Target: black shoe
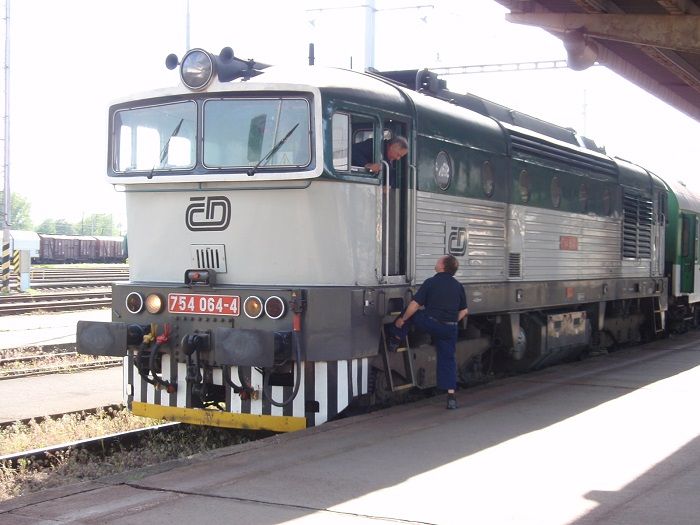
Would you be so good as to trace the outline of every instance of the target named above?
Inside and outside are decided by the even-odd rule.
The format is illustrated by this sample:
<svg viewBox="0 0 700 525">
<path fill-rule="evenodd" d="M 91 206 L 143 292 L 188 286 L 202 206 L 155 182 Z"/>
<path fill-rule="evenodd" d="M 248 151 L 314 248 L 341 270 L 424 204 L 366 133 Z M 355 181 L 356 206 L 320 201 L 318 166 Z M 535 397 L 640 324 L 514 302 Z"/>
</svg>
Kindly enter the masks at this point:
<svg viewBox="0 0 700 525">
<path fill-rule="evenodd" d="M 450 410 L 452 409 L 456 409 L 457 405 L 456 398 L 454 394 L 448 394 L 447 400 L 447 404 L 446 408 Z"/>
<path fill-rule="evenodd" d="M 401 345 L 401 339 L 393 337 L 389 337 L 387 341 L 387 345 L 388 351 L 393 352 L 397 351 L 397 350 Z"/>
</svg>

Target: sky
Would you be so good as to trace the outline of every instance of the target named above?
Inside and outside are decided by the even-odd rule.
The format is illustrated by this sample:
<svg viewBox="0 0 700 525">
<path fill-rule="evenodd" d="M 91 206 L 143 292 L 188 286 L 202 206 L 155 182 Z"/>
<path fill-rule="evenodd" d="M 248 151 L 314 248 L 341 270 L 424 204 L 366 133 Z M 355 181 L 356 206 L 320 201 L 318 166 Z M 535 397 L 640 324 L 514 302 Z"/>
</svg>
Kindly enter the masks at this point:
<svg viewBox="0 0 700 525">
<path fill-rule="evenodd" d="M 107 110 L 112 101 L 131 94 L 178 84 L 178 72 L 165 69 L 165 57 L 172 52 L 181 57 L 186 49 L 187 0 L 11 0 L 10 29 L 10 190 L 30 200 L 35 226 L 47 218 L 77 220 L 94 213 L 111 213 L 125 227 L 124 197 L 106 181 Z M 563 70 L 446 76 L 449 90 L 472 93 L 544 119 L 573 128 L 607 148 L 607 152 L 635 162 L 663 176 L 700 179 L 700 170 L 694 156 L 700 134 L 700 124 L 601 66 L 581 72 Z M 376 0 L 375 68 L 383 70 L 563 59 L 567 56 L 559 39 L 539 29 L 505 22 L 506 9 L 491 0 L 430 0 L 415 2 L 404 0 Z M 364 69 L 365 0 L 259 0 L 252 2 L 225 0 L 190 0 L 189 45 L 217 53 L 227 45 L 239 56 L 273 64 L 306 65 L 309 42 L 315 43 L 316 65 Z"/>
</svg>

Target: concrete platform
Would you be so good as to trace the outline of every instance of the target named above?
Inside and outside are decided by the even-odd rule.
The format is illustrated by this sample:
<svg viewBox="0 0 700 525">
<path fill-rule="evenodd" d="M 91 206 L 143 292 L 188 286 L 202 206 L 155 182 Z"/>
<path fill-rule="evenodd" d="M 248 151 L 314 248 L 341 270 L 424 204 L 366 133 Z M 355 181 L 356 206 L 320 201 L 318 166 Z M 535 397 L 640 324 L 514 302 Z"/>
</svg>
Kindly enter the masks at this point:
<svg viewBox="0 0 700 525">
<path fill-rule="evenodd" d="M 47 523 L 164 524 L 199 522 L 272 524 L 289 523 L 357 523 L 592 524 L 697 524 L 700 520 L 700 416 L 700 334 L 696 333 L 459 392 L 459 410 L 445 411 L 443 399 L 436 398 L 331 423 L 294 434 L 283 435 L 91 483 L 46 491 L 0 504 L 0 521 L 3 525 Z"/>
<path fill-rule="evenodd" d="M 0 316 L 0 349 L 17 348 L 32 346 L 45 346 L 71 343 L 75 343 L 77 322 L 81 320 L 102 321 L 111 321 L 111 309 L 101 309 L 37 315 L 32 314 L 5 316 Z"/>
</svg>

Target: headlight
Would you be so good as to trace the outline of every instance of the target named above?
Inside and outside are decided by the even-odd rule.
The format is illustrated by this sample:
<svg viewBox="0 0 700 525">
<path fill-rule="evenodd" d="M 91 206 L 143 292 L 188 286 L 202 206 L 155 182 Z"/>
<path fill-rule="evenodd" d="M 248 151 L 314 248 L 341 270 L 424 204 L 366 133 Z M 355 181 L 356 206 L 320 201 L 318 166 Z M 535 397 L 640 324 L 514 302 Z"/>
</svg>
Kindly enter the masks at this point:
<svg viewBox="0 0 700 525">
<path fill-rule="evenodd" d="M 137 292 L 132 292 L 127 295 L 125 302 L 126 309 L 131 313 L 134 314 L 140 313 L 142 311 L 144 304 L 143 296 Z"/>
<path fill-rule="evenodd" d="M 284 315 L 285 311 L 285 303 L 279 296 L 273 296 L 268 298 L 265 302 L 264 308 L 266 315 L 272 319 L 278 319 Z"/>
<path fill-rule="evenodd" d="M 263 311 L 263 304 L 260 298 L 254 296 L 250 296 L 245 300 L 243 308 L 245 313 L 249 318 L 254 319 L 259 318 Z"/>
<path fill-rule="evenodd" d="M 181 78 L 184 84 L 189 88 L 195 90 L 199 90 L 203 89 L 209 84 L 213 77 L 214 73 L 214 63 L 211 56 L 206 52 L 200 49 L 193 49 L 186 53 L 182 60 L 180 72 Z"/>
<path fill-rule="evenodd" d="M 153 314 L 157 314 L 161 312 L 163 308 L 163 299 L 159 295 L 155 294 L 151 294 L 147 296 L 145 303 L 146 309 L 149 313 Z"/>
</svg>

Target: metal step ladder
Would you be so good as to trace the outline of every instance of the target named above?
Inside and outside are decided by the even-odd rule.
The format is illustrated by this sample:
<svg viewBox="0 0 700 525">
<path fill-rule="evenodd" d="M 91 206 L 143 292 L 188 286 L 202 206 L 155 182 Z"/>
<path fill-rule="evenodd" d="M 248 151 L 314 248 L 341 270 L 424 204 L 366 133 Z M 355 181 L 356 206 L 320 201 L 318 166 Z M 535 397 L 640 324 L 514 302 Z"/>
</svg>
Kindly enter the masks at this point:
<svg viewBox="0 0 700 525">
<path fill-rule="evenodd" d="M 394 351 L 390 350 L 387 337 L 387 331 L 389 328 L 384 322 L 380 326 L 381 336 L 381 350 L 386 378 L 391 391 L 394 392 L 414 387 L 416 384 L 416 378 L 409 344 L 406 337 L 404 340 L 405 345 L 400 346 Z M 403 370 L 392 369 L 391 364 L 392 360 L 390 354 L 402 354 Z M 394 373 L 395 372 L 406 379 L 405 383 L 397 384 L 394 381 Z M 392 315 L 392 323 L 398 313 Z"/>
<path fill-rule="evenodd" d="M 652 298 L 652 310 L 653 308 L 652 316 L 655 335 L 659 335 L 665 331 L 665 312 L 661 310 L 660 303 L 660 299 L 657 295 Z"/>
</svg>

